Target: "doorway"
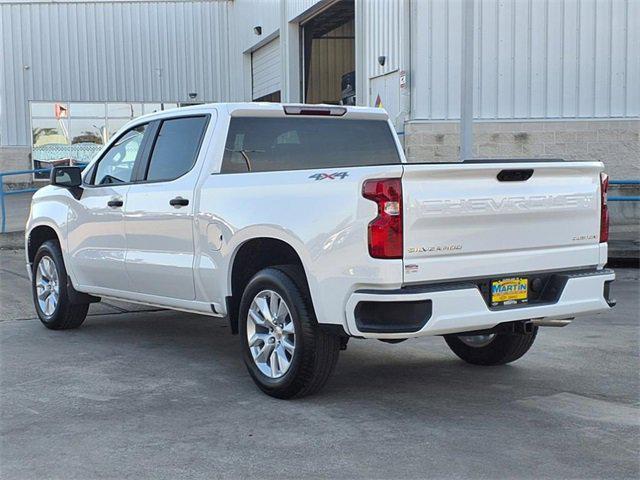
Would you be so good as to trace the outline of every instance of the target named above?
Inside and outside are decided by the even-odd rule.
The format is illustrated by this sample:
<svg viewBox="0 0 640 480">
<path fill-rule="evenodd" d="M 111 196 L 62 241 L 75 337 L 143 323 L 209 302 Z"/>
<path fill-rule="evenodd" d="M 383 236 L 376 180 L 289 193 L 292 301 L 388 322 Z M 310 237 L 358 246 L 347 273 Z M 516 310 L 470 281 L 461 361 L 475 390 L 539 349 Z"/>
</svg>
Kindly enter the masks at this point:
<svg viewBox="0 0 640 480">
<path fill-rule="evenodd" d="M 354 0 L 341 0 L 316 15 L 302 24 L 303 52 L 302 50 L 303 72 L 303 100 L 307 103 L 323 103 L 332 104 L 355 105 L 355 13 Z"/>
</svg>

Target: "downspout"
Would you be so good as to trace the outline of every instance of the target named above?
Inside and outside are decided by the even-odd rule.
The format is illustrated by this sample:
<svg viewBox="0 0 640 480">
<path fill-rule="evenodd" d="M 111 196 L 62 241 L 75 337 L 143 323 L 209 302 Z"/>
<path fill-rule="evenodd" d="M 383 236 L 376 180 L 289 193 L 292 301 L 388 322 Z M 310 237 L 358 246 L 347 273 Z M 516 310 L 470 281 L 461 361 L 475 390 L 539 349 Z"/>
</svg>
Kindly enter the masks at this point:
<svg viewBox="0 0 640 480">
<path fill-rule="evenodd" d="M 460 132 L 460 161 L 473 158 L 473 87 L 474 65 L 474 4 L 475 0 L 464 0 L 463 6 L 462 29 L 461 75 L 461 99 Z"/>
<path fill-rule="evenodd" d="M 411 120 L 411 88 L 412 74 L 411 65 L 412 47 L 411 43 L 412 27 L 412 12 L 413 4 L 412 0 L 403 0 L 401 5 L 402 11 L 400 30 L 401 59 L 399 84 L 400 92 L 400 100 L 398 121 L 395 123 L 401 125 L 401 129 L 398 133 L 404 147 L 405 141 L 405 135 L 407 123 Z"/>
</svg>

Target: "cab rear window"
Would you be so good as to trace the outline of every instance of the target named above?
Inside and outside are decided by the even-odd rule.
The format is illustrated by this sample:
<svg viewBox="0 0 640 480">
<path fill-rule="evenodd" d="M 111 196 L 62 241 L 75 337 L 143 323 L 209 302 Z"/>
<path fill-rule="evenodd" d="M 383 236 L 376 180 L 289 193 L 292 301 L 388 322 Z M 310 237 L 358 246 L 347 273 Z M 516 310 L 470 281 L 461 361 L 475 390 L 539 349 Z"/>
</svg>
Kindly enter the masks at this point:
<svg viewBox="0 0 640 480">
<path fill-rule="evenodd" d="M 397 164 L 401 162 L 392 133 L 387 122 L 378 120 L 354 120 L 323 118 L 281 118 L 237 117 L 232 118 L 226 143 L 221 173 L 241 173 L 375 165 Z"/>
</svg>

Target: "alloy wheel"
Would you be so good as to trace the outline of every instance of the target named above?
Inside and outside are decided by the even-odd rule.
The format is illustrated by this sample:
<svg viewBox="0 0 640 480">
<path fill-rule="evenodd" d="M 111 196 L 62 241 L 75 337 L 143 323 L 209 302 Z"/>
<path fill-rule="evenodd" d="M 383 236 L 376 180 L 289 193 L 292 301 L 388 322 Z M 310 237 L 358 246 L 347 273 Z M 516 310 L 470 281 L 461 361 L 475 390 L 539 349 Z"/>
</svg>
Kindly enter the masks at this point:
<svg viewBox="0 0 640 480">
<path fill-rule="evenodd" d="M 294 356 L 296 343 L 295 326 L 289 309 L 283 298 L 276 292 L 272 290 L 263 290 L 254 297 L 250 306 L 247 318 L 247 337 L 249 349 L 256 365 L 261 372 L 269 378 L 276 379 L 284 376 L 290 367 Z"/>
<path fill-rule="evenodd" d="M 38 305 L 43 314 L 50 317 L 55 312 L 59 299 L 60 292 L 59 277 L 55 263 L 50 256 L 42 256 L 37 266 L 35 282 Z"/>
</svg>

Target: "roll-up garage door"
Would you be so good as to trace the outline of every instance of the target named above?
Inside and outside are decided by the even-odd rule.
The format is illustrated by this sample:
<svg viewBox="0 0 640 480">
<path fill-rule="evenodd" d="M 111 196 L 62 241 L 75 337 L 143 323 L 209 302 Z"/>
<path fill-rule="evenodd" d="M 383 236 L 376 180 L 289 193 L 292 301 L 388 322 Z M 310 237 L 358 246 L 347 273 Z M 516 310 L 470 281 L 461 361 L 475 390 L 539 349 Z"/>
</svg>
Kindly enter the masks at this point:
<svg viewBox="0 0 640 480">
<path fill-rule="evenodd" d="M 257 100 L 272 96 L 277 93 L 278 101 L 281 88 L 281 69 L 279 37 L 256 50 L 252 54 L 252 99 Z M 267 99 L 273 101 L 273 99 L 269 98 Z"/>
</svg>

